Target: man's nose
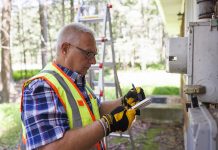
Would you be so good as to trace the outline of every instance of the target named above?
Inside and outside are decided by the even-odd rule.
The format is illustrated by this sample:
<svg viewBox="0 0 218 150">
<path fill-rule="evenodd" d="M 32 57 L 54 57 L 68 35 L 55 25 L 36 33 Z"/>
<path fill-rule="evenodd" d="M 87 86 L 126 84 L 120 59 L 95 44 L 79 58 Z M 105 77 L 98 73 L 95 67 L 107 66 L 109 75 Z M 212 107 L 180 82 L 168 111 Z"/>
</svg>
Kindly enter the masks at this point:
<svg viewBox="0 0 218 150">
<path fill-rule="evenodd" d="M 90 64 L 96 64 L 96 59 L 97 58 L 93 57 L 89 59 Z"/>
</svg>

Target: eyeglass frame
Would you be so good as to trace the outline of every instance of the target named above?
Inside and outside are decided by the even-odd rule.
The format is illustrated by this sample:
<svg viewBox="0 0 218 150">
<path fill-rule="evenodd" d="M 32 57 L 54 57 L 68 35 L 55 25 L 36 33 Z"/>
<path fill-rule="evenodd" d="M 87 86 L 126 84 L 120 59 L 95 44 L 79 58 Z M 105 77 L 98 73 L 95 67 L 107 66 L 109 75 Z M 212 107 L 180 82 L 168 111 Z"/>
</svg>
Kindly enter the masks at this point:
<svg viewBox="0 0 218 150">
<path fill-rule="evenodd" d="M 80 51 L 83 52 L 84 55 L 89 59 L 95 58 L 95 56 L 99 53 L 97 52 L 91 52 L 90 50 L 86 50 L 72 44 L 68 43 L 66 44 L 70 44 L 68 45 L 72 46 L 76 48 Z"/>
</svg>

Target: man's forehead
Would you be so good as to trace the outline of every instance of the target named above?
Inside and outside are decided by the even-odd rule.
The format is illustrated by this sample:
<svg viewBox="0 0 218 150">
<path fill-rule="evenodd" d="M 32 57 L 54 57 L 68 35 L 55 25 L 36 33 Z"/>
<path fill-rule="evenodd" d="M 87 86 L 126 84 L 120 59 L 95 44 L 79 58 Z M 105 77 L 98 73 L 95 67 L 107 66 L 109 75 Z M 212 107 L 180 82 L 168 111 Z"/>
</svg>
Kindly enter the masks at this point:
<svg viewBox="0 0 218 150">
<path fill-rule="evenodd" d="M 83 33 L 82 35 L 81 33 L 80 39 L 79 37 L 80 42 L 90 42 L 93 43 L 91 42 L 95 43 L 95 38 L 93 37 L 94 36 L 88 33 Z"/>
</svg>

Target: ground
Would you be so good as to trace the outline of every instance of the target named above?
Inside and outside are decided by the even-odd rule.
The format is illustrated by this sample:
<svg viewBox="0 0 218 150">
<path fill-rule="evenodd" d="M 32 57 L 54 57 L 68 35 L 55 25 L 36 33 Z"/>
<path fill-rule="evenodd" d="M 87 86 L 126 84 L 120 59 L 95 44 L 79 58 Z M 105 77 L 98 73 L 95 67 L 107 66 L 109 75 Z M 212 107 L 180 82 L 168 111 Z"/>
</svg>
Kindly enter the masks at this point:
<svg viewBox="0 0 218 150">
<path fill-rule="evenodd" d="M 136 120 L 133 125 L 131 131 L 134 141 L 135 145 L 135 149 L 140 150 L 184 150 L 183 131 L 183 126 L 180 124 L 164 124 L 147 122 L 143 120 Z M 111 136 L 108 139 L 109 146 L 107 147 L 111 150 L 132 150 L 131 143 L 128 138 L 123 138 Z"/>
</svg>

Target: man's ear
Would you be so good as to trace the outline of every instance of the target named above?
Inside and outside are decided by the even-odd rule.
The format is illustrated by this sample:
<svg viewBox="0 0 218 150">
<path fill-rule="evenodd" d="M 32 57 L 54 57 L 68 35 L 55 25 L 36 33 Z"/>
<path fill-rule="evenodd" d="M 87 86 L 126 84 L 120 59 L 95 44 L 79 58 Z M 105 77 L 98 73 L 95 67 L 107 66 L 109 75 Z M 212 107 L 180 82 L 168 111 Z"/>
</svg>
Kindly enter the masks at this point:
<svg viewBox="0 0 218 150">
<path fill-rule="evenodd" d="M 67 43 L 63 43 L 61 46 L 61 52 L 63 55 L 67 54 L 68 50 L 69 50 L 69 46 L 71 46 Z"/>
</svg>

